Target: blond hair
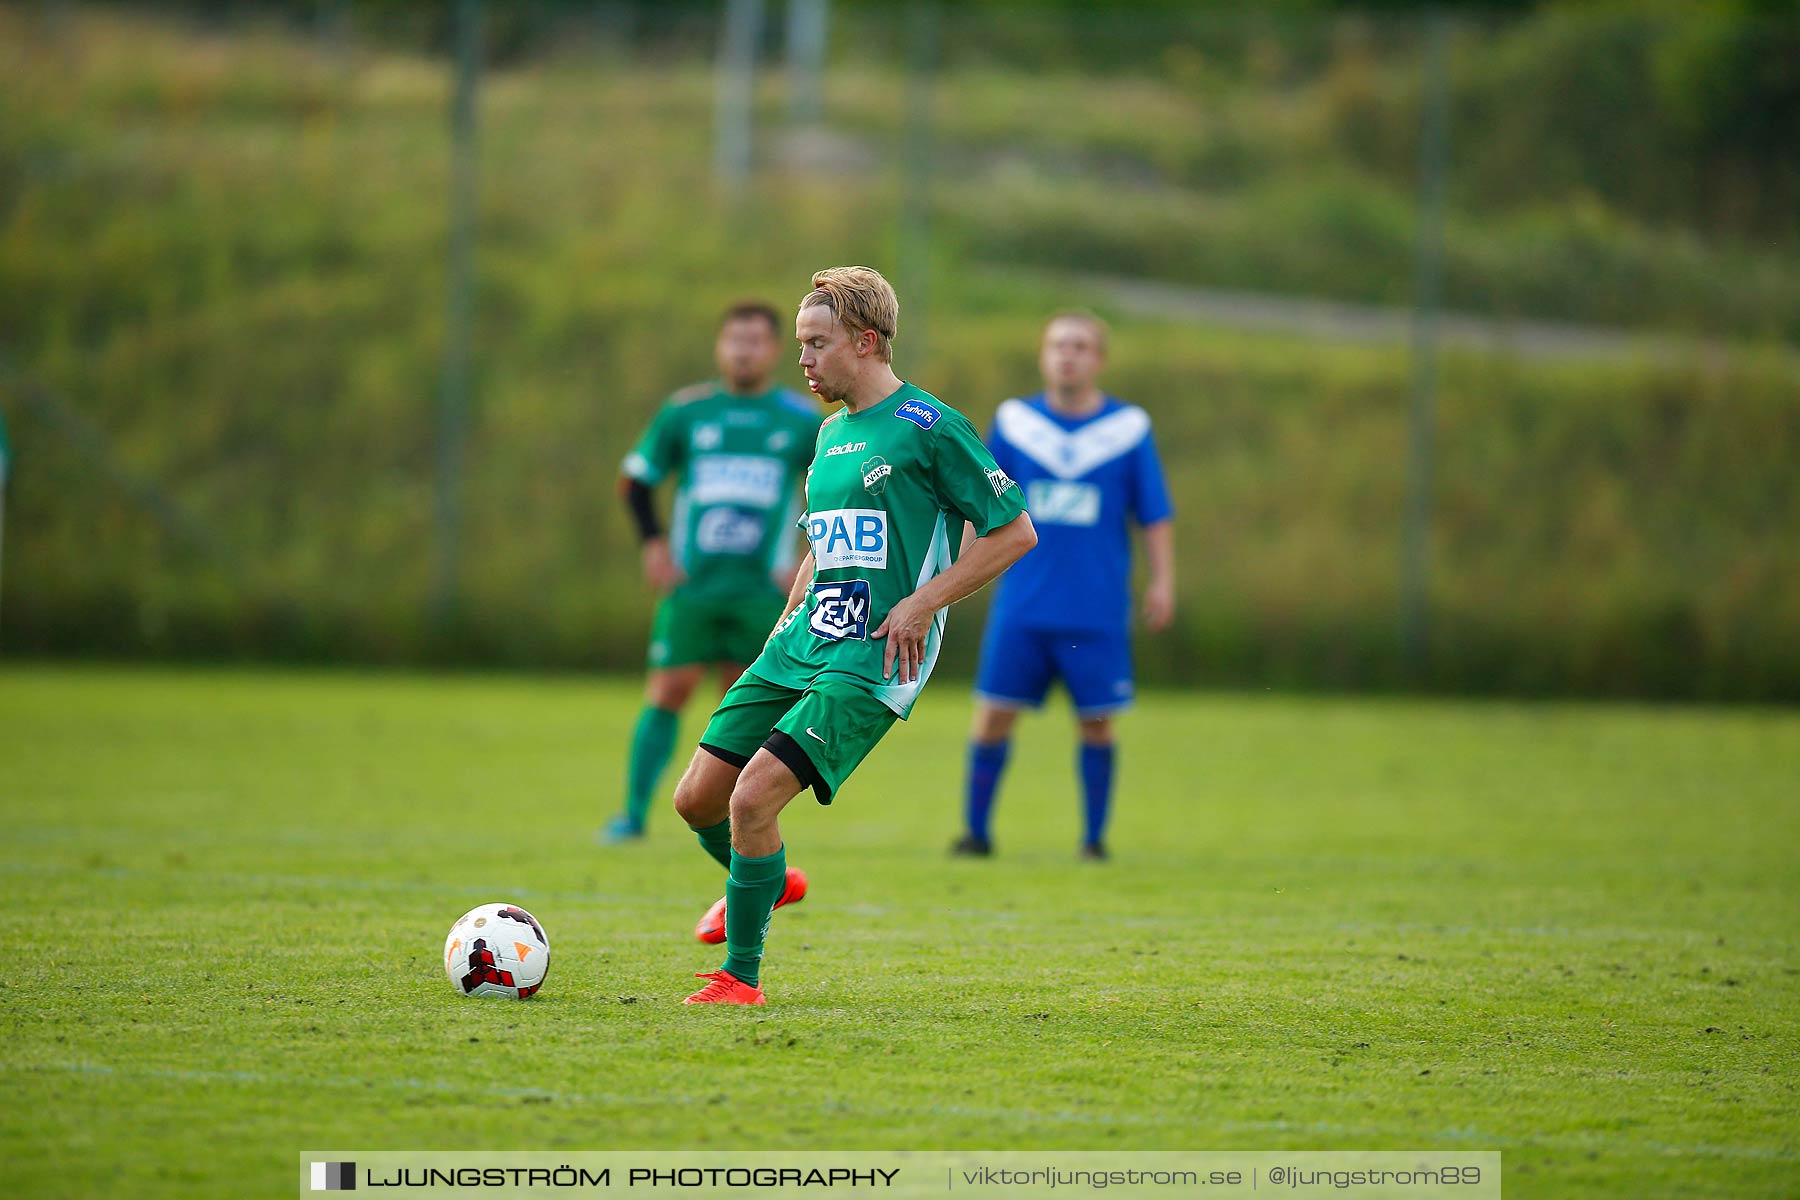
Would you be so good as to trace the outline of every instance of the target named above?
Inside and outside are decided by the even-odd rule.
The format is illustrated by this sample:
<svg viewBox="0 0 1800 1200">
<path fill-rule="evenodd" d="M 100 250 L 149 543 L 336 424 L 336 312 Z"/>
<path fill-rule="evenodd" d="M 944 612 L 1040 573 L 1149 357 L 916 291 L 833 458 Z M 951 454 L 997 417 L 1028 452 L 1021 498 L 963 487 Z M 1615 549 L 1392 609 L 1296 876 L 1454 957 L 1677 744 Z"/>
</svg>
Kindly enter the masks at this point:
<svg viewBox="0 0 1800 1200">
<path fill-rule="evenodd" d="M 1092 311 L 1081 308 L 1068 308 L 1055 312 L 1045 324 L 1045 336 L 1057 322 L 1068 320 L 1086 324 L 1094 334 L 1100 351 L 1104 354 L 1108 349 L 1110 329 L 1105 320 Z"/>
<path fill-rule="evenodd" d="M 877 336 L 877 355 L 882 362 L 892 361 L 892 339 L 897 335 L 898 301 L 893 289 L 880 273 L 866 266 L 845 266 L 817 271 L 812 278 L 812 290 L 800 301 L 800 310 L 821 305 L 830 309 L 842 324 L 854 334 L 871 329 Z"/>
</svg>

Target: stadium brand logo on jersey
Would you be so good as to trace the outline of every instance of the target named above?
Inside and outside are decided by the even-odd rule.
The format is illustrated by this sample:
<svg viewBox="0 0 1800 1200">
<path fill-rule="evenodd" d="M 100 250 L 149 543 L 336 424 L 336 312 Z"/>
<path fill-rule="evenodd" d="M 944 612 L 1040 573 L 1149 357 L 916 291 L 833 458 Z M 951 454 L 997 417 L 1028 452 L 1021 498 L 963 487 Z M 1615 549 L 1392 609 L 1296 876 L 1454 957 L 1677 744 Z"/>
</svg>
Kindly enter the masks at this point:
<svg viewBox="0 0 1800 1200">
<path fill-rule="evenodd" d="M 771 509 L 780 502 L 785 469 L 781 460 L 755 455 L 714 454 L 694 460 L 689 488 L 691 502 L 699 505 L 734 504 Z"/>
<path fill-rule="evenodd" d="M 941 417 L 941 411 L 930 404 L 914 399 L 907 399 L 895 411 L 895 416 L 913 423 L 924 429 L 930 429 Z"/>
<path fill-rule="evenodd" d="M 762 412 L 751 410 L 730 410 L 725 415 L 727 424 L 738 426 L 756 426 L 766 423 L 766 415 Z"/>
<path fill-rule="evenodd" d="M 866 449 L 867 442 L 860 441 L 852 443 L 848 443 L 832 447 L 826 450 L 823 456 L 827 457 L 831 456 L 858 452 Z"/>
<path fill-rule="evenodd" d="M 1003 495 L 1006 490 L 1015 486 L 1013 481 L 1000 467 L 985 471 L 986 476 L 997 497 Z"/>
<path fill-rule="evenodd" d="M 1088 482 L 1039 479 L 1030 482 L 1027 488 L 1027 506 L 1035 525 L 1094 526 L 1100 521 L 1102 495 L 1099 486 Z"/>
<path fill-rule="evenodd" d="M 757 514 L 741 509 L 725 506 L 707 510 L 695 526 L 695 544 L 702 553 L 712 555 L 741 555 L 754 554 L 762 543 L 765 530 L 764 521 Z"/>
<path fill-rule="evenodd" d="M 871 591 L 869 581 L 857 579 L 828 583 L 813 583 L 810 588 L 815 600 L 808 626 L 815 635 L 828 641 L 866 640 L 871 601 Z"/>
<path fill-rule="evenodd" d="M 888 559 L 888 536 L 887 515 L 883 510 L 860 509 L 838 509 L 811 513 L 808 519 L 807 532 L 817 568 L 824 569 L 855 567 L 887 568 Z"/>
<path fill-rule="evenodd" d="M 877 456 L 863 462 L 862 467 L 863 488 L 872 496 L 879 496 L 884 491 L 893 469 L 882 457 Z"/>
<path fill-rule="evenodd" d="M 692 444 L 695 450 L 705 451 L 715 449 L 722 444 L 723 436 L 723 429 L 717 424 L 709 423 L 699 425 L 694 428 L 692 435 Z"/>
</svg>

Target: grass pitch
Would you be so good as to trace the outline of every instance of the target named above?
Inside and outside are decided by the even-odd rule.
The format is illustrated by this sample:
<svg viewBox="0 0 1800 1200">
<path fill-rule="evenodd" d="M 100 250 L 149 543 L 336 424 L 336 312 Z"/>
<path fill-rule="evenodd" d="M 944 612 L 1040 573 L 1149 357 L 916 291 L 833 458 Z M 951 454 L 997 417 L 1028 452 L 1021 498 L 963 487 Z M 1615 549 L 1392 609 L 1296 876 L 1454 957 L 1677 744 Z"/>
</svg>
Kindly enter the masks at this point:
<svg viewBox="0 0 1800 1200">
<path fill-rule="evenodd" d="M 767 1010 L 690 1011 L 677 1002 L 720 957 L 689 932 L 723 878 L 664 808 L 646 845 L 603 851 L 591 834 L 613 807 L 637 688 L 629 682 L 16 668 L 0 673 L 0 808 L 5 820 L 0 1141 L 12 1194 L 285 1195 L 301 1148 L 1461 1148 L 1503 1150 L 1508 1195 L 1793 1195 L 1800 1190 L 1800 713 L 1217 696 L 1152 696 L 1126 722 L 1111 865 L 1076 862 L 1077 812 L 1065 715 L 1039 717 L 1021 732 L 995 829 L 1001 857 L 981 864 L 945 858 L 959 807 L 965 688 L 942 680 L 828 809 L 797 801 L 784 822 L 792 861 L 811 872 L 813 895 L 776 916 L 766 969 Z M 452 994 L 437 959 L 448 922 L 477 901 L 521 901 L 545 923 L 555 954 L 545 991 L 530 1003 L 471 1002 Z"/>
</svg>

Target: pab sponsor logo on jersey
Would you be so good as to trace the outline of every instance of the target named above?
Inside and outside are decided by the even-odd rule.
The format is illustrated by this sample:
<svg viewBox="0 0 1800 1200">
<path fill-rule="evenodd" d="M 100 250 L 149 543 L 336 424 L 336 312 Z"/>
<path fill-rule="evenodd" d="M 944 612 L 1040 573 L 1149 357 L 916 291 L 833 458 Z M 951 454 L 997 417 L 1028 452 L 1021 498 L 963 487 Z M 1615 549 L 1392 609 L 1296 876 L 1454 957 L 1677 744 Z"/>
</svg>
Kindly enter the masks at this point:
<svg viewBox="0 0 1800 1200">
<path fill-rule="evenodd" d="M 879 455 L 864 462 L 861 467 L 864 488 L 872 497 L 881 495 L 893 470 Z"/>
<path fill-rule="evenodd" d="M 915 399 L 906 399 L 895 411 L 895 416 L 913 423 L 924 429 L 930 429 L 941 417 L 941 410 L 928 403 Z"/>
<path fill-rule="evenodd" d="M 785 467 L 780 460 L 757 455 L 714 454 L 694 460 L 691 474 L 690 493 L 692 502 L 699 505 L 734 504 L 770 509 L 780 502 Z"/>
<path fill-rule="evenodd" d="M 866 449 L 867 442 L 860 441 L 835 446 L 825 450 L 823 456 L 827 457 L 842 454 L 854 453 Z"/>
<path fill-rule="evenodd" d="M 857 579 L 828 583 L 813 583 L 810 589 L 815 599 L 808 626 L 815 635 L 830 641 L 866 639 L 871 603 L 870 585 L 867 580 Z"/>
<path fill-rule="evenodd" d="M 807 532 L 818 569 L 854 567 L 887 568 L 888 559 L 888 528 L 886 511 L 871 509 L 837 509 L 811 513 L 808 519 Z"/>
</svg>

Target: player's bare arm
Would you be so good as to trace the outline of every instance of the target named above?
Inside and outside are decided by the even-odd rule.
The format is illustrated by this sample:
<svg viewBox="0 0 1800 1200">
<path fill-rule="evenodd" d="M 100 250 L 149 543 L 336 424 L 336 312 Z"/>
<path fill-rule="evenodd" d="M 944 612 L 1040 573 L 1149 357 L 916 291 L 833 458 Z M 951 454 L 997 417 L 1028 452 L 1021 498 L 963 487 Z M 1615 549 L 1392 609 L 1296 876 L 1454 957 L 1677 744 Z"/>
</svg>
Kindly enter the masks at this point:
<svg viewBox="0 0 1800 1200">
<path fill-rule="evenodd" d="M 1161 632 L 1169 626 L 1174 616 L 1176 601 L 1176 588 L 1173 525 L 1172 519 L 1145 526 L 1142 532 L 1145 555 L 1148 566 L 1148 576 L 1141 602 L 1141 609 L 1146 629 L 1152 633 Z"/>
<path fill-rule="evenodd" d="M 672 591 L 686 577 L 675 562 L 670 546 L 665 538 L 658 537 L 647 541 L 642 545 L 641 556 L 645 579 L 652 589 L 659 592 Z"/>
<path fill-rule="evenodd" d="M 970 596 L 1000 575 L 1037 544 L 1037 535 L 1027 512 L 973 540 L 954 565 L 896 604 L 871 637 L 889 639 L 884 655 L 884 673 L 892 672 L 898 664 L 897 682 L 910 683 L 917 679 L 924 658 L 926 638 L 938 610 Z"/>
</svg>

